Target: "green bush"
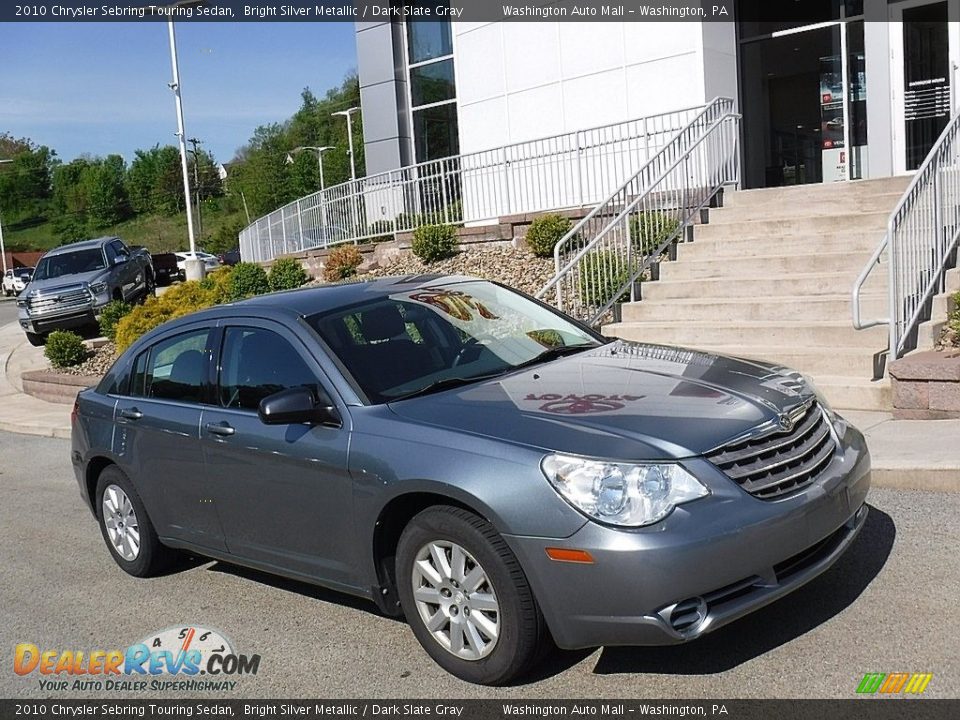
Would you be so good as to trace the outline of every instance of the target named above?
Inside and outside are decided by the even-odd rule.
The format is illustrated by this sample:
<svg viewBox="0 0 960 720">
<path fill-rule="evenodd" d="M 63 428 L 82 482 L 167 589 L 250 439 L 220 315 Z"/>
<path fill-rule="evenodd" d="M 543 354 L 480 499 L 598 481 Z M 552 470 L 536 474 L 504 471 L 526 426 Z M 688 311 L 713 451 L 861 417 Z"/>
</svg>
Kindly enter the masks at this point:
<svg viewBox="0 0 960 720">
<path fill-rule="evenodd" d="M 268 293 L 271 289 L 268 276 L 263 267 L 256 263 L 242 262 L 233 266 L 231 274 L 231 300 L 238 300 L 257 295 Z"/>
<path fill-rule="evenodd" d="M 113 300 L 103 307 L 98 321 L 101 334 L 113 342 L 116 338 L 116 327 L 118 322 L 133 309 L 133 306 L 121 300 Z"/>
<path fill-rule="evenodd" d="M 619 289 L 628 283 L 634 271 L 617 253 L 607 250 L 590 252 L 582 258 L 578 270 L 578 293 L 581 303 L 587 306 L 600 307 L 610 302 Z M 627 298 L 628 292 L 617 299 L 622 302 Z"/>
<path fill-rule="evenodd" d="M 273 263 L 268 276 L 270 287 L 273 291 L 296 289 L 307 283 L 310 279 L 299 261 L 292 258 L 280 258 Z"/>
<path fill-rule="evenodd" d="M 649 255 L 656 251 L 659 246 L 676 232 L 680 224 L 677 219 L 661 211 L 643 211 L 629 217 L 629 231 L 631 240 L 636 248 L 645 255 Z"/>
<path fill-rule="evenodd" d="M 539 257 L 553 257 L 554 251 L 557 244 L 571 229 L 571 223 L 569 219 L 556 214 L 547 214 L 534 219 L 527 232 L 526 241 L 532 252 Z"/>
<path fill-rule="evenodd" d="M 425 263 L 431 263 L 449 256 L 453 253 L 457 243 L 455 227 L 449 225 L 422 225 L 414 230 L 412 242 L 412 252 Z"/>
<path fill-rule="evenodd" d="M 118 322 L 116 330 L 116 340 L 117 352 L 121 353 L 141 336 L 168 321 L 217 304 L 218 298 L 231 299 L 224 296 L 217 283 L 220 279 L 208 278 L 202 282 L 190 281 L 176 285 L 160 296 L 148 298 L 144 304 L 136 307 Z"/>
<path fill-rule="evenodd" d="M 960 291 L 953 298 L 956 309 L 948 315 L 948 325 L 953 334 L 953 344 L 960 346 Z"/>
<path fill-rule="evenodd" d="M 81 337 L 72 331 L 54 331 L 49 334 L 45 345 L 44 354 L 54 368 L 64 368 L 79 365 L 87 358 L 88 353 Z"/>
<path fill-rule="evenodd" d="M 355 275 L 357 267 L 362 263 L 362 256 L 358 248 L 354 245 L 340 245 L 332 250 L 329 254 L 324 265 L 323 276 L 327 282 L 336 282 Z"/>
</svg>

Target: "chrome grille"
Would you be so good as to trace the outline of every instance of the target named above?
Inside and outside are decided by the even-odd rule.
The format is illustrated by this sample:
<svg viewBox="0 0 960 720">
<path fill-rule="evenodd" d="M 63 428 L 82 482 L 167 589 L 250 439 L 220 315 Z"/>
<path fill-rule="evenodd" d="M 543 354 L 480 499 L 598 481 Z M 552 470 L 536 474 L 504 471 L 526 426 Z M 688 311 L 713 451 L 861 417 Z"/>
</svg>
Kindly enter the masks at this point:
<svg viewBox="0 0 960 720">
<path fill-rule="evenodd" d="M 29 314 L 33 316 L 52 314 L 63 314 L 75 309 L 86 309 L 92 301 L 92 296 L 86 288 L 76 286 L 71 288 L 64 288 L 60 290 L 50 290 L 46 294 L 27 298 L 26 306 Z"/>
<path fill-rule="evenodd" d="M 836 449 L 836 444 L 828 422 L 819 404 L 814 401 L 796 422 L 792 430 L 772 432 L 759 437 L 733 443 L 707 454 L 707 459 L 748 492 L 761 499 L 772 499 L 803 488 L 812 483 L 829 462 Z"/>
</svg>

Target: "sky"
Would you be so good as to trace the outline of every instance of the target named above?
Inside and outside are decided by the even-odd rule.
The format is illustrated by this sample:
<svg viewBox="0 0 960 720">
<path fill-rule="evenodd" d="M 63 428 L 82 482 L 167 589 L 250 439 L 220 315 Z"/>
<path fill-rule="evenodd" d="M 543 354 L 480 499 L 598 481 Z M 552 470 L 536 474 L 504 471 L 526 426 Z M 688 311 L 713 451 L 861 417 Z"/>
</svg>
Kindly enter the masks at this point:
<svg viewBox="0 0 960 720">
<path fill-rule="evenodd" d="M 168 87 L 172 74 L 166 23 L 0 23 L 0 130 L 53 148 L 65 163 L 83 154 L 100 156 L 118 152 L 130 163 L 136 149 L 176 143 L 176 113 L 173 93 Z M 219 162 L 229 162 L 236 149 L 247 142 L 258 125 L 286 120 L 299 108 L 301 90 L 308 85 L 319 98 L 357 67 L 353 22 L 247 22 L 241 23 L 179 22 L 176 29 L 186 136 L 199 138 Z"/>
</svg>

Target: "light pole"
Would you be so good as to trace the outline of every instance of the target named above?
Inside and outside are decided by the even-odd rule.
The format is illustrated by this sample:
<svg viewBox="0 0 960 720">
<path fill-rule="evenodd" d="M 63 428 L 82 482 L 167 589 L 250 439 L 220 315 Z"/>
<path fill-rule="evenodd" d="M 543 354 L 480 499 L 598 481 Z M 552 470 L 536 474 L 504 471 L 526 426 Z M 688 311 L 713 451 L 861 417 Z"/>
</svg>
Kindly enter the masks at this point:
<svg viewBox="0 0 960 720">
<path fill-rule="evenodd" d="M 317 154 L 320 184 L 320 188 L 321 192 L 325 187 L 323 166 L 322 159 L 322 154 L 327 151 L 334 149 L 334 146 L 324 146 L 320 147 L 314 146 L 298 146 L 290 151 L 286 157 L 286 164 L 293 164 L 293 156 L 305 151 L 313 151 Z"/>
<path fill-rule="evenodd" d="M 352 122 L 351 118 L 354 113 L 359 112 L 360 108 L 358 107 L 353 107 L 343 111 L 339 111 L 332 113 L 332 116 L 346 116 L 348 135 L 348 142 L 351 172 L 351 179 L 356 181 L 355 163 L 354 156 L 352 130 Z"/>
<path fill-rule="evenodd" d="M 3 235 L 2 222 L 2 218 L 0 218 L 0 257 L 2 257 L 2 274 L 5 275 L 7 270 L 6 254 Z M 0 159 L 0 164 L 8 163 L 12 163 L 13 159 Z"/>
<path fill-rule="evenodd" d="M 185 275 L 188 280 L 201 280 L 204 276 L 204 263 L 195 257 L 196 247 L 193 219 L 186 145 L 186 137 L 184 125 L 180 80 L 175 33 L 174 15 L 172 11 L 168 16 L 168 36 L 170 49 L 172 72 L 172 82 L 168 85 L 174 93 L 178 128 L 177 134 L 179 144 L 190 250 L 192 257 L 185 262 Z M 203 0 L 183 0 L 165 7 L 171 10 L 183 7 L 191 7 L 203 4 Z"/>
</svg>

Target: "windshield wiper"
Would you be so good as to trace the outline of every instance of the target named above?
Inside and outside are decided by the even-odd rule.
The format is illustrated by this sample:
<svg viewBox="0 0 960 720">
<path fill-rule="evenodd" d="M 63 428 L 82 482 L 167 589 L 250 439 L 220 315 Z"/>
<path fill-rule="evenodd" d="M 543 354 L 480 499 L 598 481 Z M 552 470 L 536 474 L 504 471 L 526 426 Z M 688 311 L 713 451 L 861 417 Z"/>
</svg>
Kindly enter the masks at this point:
<svg viewBox="0 0 960 720">
<path fill-rule="evenodd" d="M 545 350 L 534 357 L 510 368 L 507 370 L 511 371 L 546 362 L 579 352 L 591 348 L 600 347 L 600 345 L 587 343 L 583 344 L 552 347 Z"/>
<path fill-rule="evenodd" d="M 387 402 L 393 402 L 433 393 L 448 389 L 454 388 L 497 377 L 502 373 L 493 373 L 468 377 L 449 377 L 436 380 L 414 391 L 392 398 L 388 398 Z"/>
</svg>

